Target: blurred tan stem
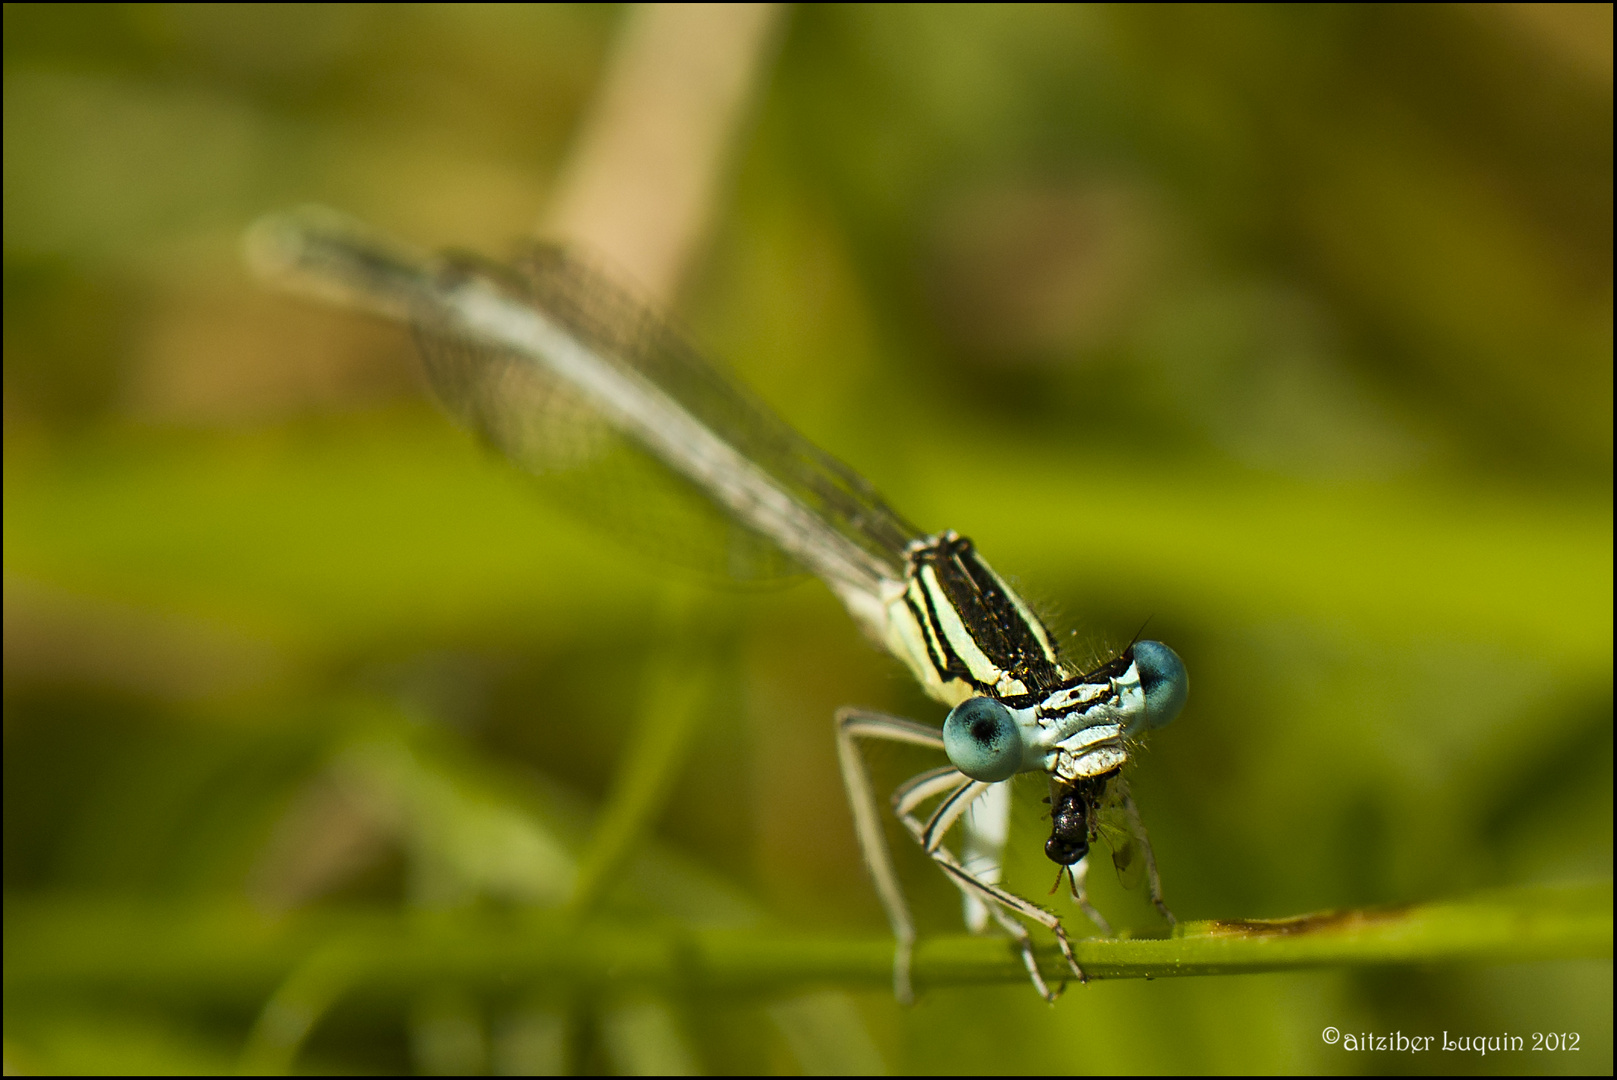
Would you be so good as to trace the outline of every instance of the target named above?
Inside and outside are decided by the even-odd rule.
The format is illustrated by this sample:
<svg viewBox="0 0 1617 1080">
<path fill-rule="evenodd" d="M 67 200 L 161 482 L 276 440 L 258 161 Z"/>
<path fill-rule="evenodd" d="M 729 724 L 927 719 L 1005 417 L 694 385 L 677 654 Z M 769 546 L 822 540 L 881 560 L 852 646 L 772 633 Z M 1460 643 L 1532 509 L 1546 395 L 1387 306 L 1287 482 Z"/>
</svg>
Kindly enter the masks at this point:
<svg viewBox="0 0 1617 1080">
<path fill-rule="evenodd" d="M 607 70 L 566 163 L 552 204 L 538 226 L 541 235 L 580 244 L 599 254 L 656 300 L 669 301 L 706 234 L 736 134 L 775 38 L 783 10 L 780 4 L 639 4 L 628 7 Z"/>
<path fill-rule="evenodd" d="M 639 4 L 628 7 L 599 89 L 563 170 L 553 203 L 539 224 L 540 235 L 578 244 L 600 256 L 654 300 L 670 302 L 708 231 L 737 133 L 772 48 L 784 8 L 778 4 Z M 707 657 L 671 645 L 652 656 L 637 728 L 582 863 L 570 908 L 576 913 L 590 909 L 629 856 L 666 799 L 708 695 L 713 673 Z M 674 602 L 664 621 L 669 642 L 681 638 L 693 621 L 690 603 Z"/>
</svg>

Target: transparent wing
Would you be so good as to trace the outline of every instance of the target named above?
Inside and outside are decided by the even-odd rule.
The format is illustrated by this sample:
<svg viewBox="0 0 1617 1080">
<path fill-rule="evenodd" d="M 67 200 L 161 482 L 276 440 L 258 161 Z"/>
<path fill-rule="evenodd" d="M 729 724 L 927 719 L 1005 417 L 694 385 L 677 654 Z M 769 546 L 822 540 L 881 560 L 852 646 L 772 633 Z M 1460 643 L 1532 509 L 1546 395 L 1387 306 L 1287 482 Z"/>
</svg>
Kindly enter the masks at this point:
<svg viewBox="0 0 1617 1080">
<path fill-rule="evenodd" d="M 918 535 L 857 474 L 814 446 L 698 353 L 670 322 L 587 262 L 554 248 L 533 248 L 510 267 L 459 257 L 428 258 L 398 245 L 328 211 L 307 210 L 263 220 L 249 234 L 249 258 L 260 272 L 284 285 L 413 322 L 424 346 L 434 386 L 451 410 L 532 472 L 598 463 L 615 455 L 609 433 L 622 437 L 703 494 L 722 512 L 828 582 L 866 627 L 879 626 L 884 583 L 903 580 L 904 546 Z M 649 477 L 657 468 L 643 464 L 623 467 Z"/>
<path fill-rule="evenodd" d="M 1092 826 L 1095 836 L 1104 843 L 1111 853 L 1111 859 L 1124 888 L 1132 891 L 1141 885 L 1146 875 L 1146 862 L 1121 801 L 1121 794 L 1115 790 L 1115 780 L 1094 815 Z"/>
<path fill-rule="evenodd" d="M 840 534 L 902 578 L 906 545 L 921 534 L 893 511 L 863 477 L 804 438 L 730 376 L 700 354 L 676 326 L 584 258 L 558 247 L 533 246 L 516 262 L 513 283 L 519 282 L 528 301 L 551 315 L 600 352 L 646 377 L 700 422 L 771 477 L 786 492 Z"/>
<path fill-rule="evenodd" d="M 805 570 L 772 542 L 728 517 L 694 484 L 615 430 L 568 385 L 509 351 L 475 343 L 418 319 L 414 330 L 427 373 L 438 397 L 457 418 L 533 478 L 544 496 L 609 537 L 650 557 L 719 580 L 759 584 L 801 577 Z"/>
</svg>

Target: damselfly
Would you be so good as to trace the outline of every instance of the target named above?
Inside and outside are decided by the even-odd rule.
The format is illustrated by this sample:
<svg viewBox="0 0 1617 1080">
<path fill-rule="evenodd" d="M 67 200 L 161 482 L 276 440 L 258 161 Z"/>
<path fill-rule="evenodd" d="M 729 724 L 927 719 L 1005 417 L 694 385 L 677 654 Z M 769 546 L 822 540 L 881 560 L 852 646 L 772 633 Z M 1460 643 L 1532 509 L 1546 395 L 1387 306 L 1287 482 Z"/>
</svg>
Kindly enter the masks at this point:
<svg viewBox="0 0 1617 1080">
<path fill-rule="evenodd" d="M 1122 775 L 1136 739 L 1174 719 L 1185 701 L 1189 681 L 1178 655 L 1157 641 L 1138 641 L 1094 670 L 1078 670 L 1064 659 L 1042 621 L 961 535 L 951 531 L 925 535 L 892 511 L 864 479 L 810 443 L 696 352 L 673 326 L 604 275 L 558 248 L 536 248 L 508 267 L 456 256 L 424 257 L 328 211 L 307 210 L 263 220 L 249 233 L 249 257 L 257 270 L 277 283 L 409 322 L 421 341 L 431 381 L 447 407 L 521 465 L 539 467 L 556 451 L 554 425 L 564 413 L 586 412 L 690 481 L 728 515 L 826 582 L 867 635 L 909 668 L 929 696 L 950 709 L 941 728 L 861 709 L 842 709 L 835 718 L 839 757 L 860 846 L 897 939 L 893 979 L 899 999 L 909 1000 L 914 925 L 890 857 L 861 744 L 870 739 L 941 750 L 950 762 L 906 780 L 890 797 L 897 819 L 961 892 L 974 930 L 994 921 L 1015 940 L 1034 986 L 1048 999 L 1055 997 L 1039 970 L 1027 922 L 1049 929 L 1074 975 L 1084 977 L 1059 916 L 999 886 L 1012 776 L 1039 772 L 1049 777 L 1051 832 L 1044 851 L 1067 879 L 1074 902 L 1106 933 L 1106 924 L 1086 899 L 1084 883 L 1091 843 L 1106 837 L 1122 862 L 1138 847 L 1152 902 L 1169 919 L 1149 842 Z M 953 830 L 960 837 L 958 853 L 944 844 Z"/>
</svg>

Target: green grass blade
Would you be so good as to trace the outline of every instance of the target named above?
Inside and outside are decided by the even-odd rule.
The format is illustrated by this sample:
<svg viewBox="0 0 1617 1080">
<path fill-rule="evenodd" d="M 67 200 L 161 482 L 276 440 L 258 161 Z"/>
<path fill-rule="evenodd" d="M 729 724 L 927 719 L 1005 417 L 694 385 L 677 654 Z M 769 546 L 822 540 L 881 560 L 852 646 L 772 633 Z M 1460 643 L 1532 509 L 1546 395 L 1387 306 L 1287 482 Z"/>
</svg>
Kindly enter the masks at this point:
<svg viewBox="0 0 1617 1080">
<path fill-rule="evenodd" d="M 341 945 L 355 995 L 392 997 L 445 981 L 494 988 L 534 980 L 585 987 L 733 993 L 785 993 L 808 985 L 885 986 L 890 981 L 891 941 L 883 936 L 657 929 L 596 918 L 582 923 L 556 912 L 459 913 L 324 913 L 273 922 L 244 908 L 208 909 L 32 902 L 7 905 L 5 991 L 124 989 L 159 995 L 207 992 L 254 1002 L 283 984 L 304 958 Z M 1169 939 L 1087 939 L 1074 944 L 1077 956 L 1092 978 L 1141 978 L 1252 973 L 1307 968 L 1469 962 L 1500 963 L 1611 956 L 1613 887 L 1609 884 L 1505 891 L 1465 900 L 1304 916 L 1287 920 L 1184 923 Z M 1013 947 L 1005 938 L 958 935 L 922 940 L 915 955 L 915 979 L 920 987 L 1012 982 L 1027 978 Z M 1053 947 L 1043 957 L 1052 976 L 1058 975 Z"/>
</svg>

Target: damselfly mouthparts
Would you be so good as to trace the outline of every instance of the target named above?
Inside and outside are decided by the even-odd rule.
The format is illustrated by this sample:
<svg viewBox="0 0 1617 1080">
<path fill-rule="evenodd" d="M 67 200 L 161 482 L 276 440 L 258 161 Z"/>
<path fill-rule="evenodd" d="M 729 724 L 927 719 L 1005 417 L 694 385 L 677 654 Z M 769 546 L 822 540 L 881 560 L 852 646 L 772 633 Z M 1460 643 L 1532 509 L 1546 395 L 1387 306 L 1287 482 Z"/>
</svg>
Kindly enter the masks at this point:
<svg viewBox="0 0 1617 1080">
<path fill-rule="evenodd" d="M 329 211 L 309 210 L 264 219 L 249 233 L 249 259 L 260 273 L 282 285 L 407 321 L 415 327 L 434 387 L 448 408 L 520 464 L 536 467 L 557 448 L 551 422 L 564 414 L 588 413 L 702 490 L 722 511 L 826 582 L 866 634 L 907 666 L 931 698 L 950 709 L 941 729 L 872 711 L 843 709 L 836 718 L 839 757 L 862 851 L 897 939 L 893 979 L 898 997 L 909 1001 L 914 926 L 892 865 L 860 743 L 869 739 L 942 750 L 950 762 L 902 783 L 890 799 L 895 816 L 962 892 L 974 930 L 996 921 L 1018 944 L 1032 982 L 1045 998 L 1054 997 L 1037 964 L 1026 920 L 1051 930 L 1073 974 L 1083 976 L 1059 916 L 999 886 L 1012 776 L 1042 772 L 1050 785 L 1051 833 L 1045 847 L 1084 913 L 1106 930 L 1083 890 L 1090 846 L 1105 837 L 1123 861 L 1138 848 L 1152 901 L 1170 921 L 1146 834 L 1122 776 L 1136 738 L 1173 720 L 1185 701 L 1189 681 L 1178 655 L 1161 643 L 1139 640 L 1100 668 L 1078 671 L 1065 660 L 1039 618 L 960 534 L 924 534 L 899 517 L 860 476 L 813 445 L 699 355 L 671 325 L 603 274 L 557 248 L 536 248 L 509 267 L 454 256 L 426 257 L 378 236 Z M 961 837 L 957 854 L 943 843 L 953 830 Z"/>
</svg>

